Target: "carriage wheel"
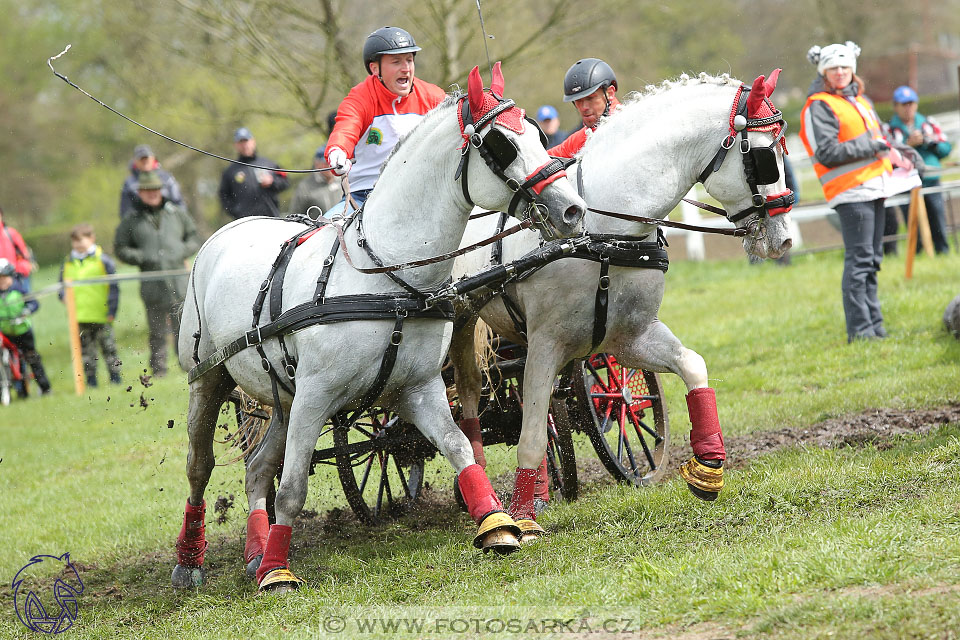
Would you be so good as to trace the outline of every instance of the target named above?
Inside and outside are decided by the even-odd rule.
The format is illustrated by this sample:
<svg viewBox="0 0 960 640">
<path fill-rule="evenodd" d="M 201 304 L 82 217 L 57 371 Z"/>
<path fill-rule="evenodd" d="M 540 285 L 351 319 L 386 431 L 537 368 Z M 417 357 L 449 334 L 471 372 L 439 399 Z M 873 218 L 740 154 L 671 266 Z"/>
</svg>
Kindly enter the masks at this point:
<svg viewBox="0 0 960 640">
<path fill-rule="evenodd" d="M 419 496 L 423 485 L 425 458 L 421 453 L 404 448 L 399 442 L 404 432 L 417 429 L 412 425 L 402 422 L 397 414 L 375 407 L 366 411 L 348 428 L 337 426 L 333 429 L 333 436 L 337 470 L 347 500 L 357 517 L 367 525 L 377 525 L 389 517 L 398 515 Z"/>
<path fill-rule="evenodd" d="M 602 463 L 618 481 L 631 483 L 636 486 L 646 486 L 659 480 L 667 470 L 669 430 L 666 410 L 659 378 L 657 373 L 623 367 L 610 354 L 596 354 L 581 362 L 581 375 L 575 381 L 575 390 L 580 406 L 588 415 L 584 426 Z"/>
</svg>

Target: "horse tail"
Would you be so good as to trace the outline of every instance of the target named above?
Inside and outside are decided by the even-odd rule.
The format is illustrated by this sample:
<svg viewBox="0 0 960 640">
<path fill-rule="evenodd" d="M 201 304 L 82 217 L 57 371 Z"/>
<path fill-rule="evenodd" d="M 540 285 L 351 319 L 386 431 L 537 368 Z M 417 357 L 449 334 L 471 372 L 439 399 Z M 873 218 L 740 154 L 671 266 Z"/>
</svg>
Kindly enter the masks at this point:
<svg viewBox="0 0 960 640">
<path fill-rule="evenodd" d="M 474 329 L 474 354 L 477 365 L 481 372 L 482 379 L 486 381 L 488 388 L 493 389 L 495 382 L 491 374 L 491 366 L 496 360 L 496 353 L 493 346 L 493 342 L 495 335 L 493 331 L 482 319 L 478 319 Z"/>
</svg>

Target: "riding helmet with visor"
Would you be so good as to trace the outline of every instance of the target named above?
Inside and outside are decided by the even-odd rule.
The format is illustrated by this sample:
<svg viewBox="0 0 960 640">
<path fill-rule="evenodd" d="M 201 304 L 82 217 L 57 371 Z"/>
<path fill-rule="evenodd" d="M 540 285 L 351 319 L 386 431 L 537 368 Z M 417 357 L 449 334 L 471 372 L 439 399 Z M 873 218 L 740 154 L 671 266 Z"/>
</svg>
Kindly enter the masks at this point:
<svg viewBox="0 0 960 640">
<path fill-rule="evenodd" d="M 396 27 L 386 26 L 378 29 L 368 35 L 363 47 L 363 60 L 365 68 L 368 74 L 372 74 L 369 65 L 375 61 L 379 61 L 382 55 L 389 54 L 415 53 L 421 50 L 410 33 L 403 29 Z"/>
<path fill-rule="evenodd" d="M 605 89 L 612 85 L 615 89 L 618 88 L 615 73 L 607 63 L 597 58 L 586 58 L 578 61 L 571 66 L 566 73 L 564 80 L 564 102 L 571 102 L 591 95 L 598 89 Z"/>
</svg>

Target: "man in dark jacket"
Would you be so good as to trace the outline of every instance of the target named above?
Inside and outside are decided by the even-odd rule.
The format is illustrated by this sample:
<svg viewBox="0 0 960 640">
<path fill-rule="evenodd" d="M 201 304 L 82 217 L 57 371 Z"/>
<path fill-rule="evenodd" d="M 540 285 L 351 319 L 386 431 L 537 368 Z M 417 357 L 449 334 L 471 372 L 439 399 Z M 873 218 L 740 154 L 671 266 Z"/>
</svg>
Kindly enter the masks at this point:
<svg viewBox="0 0 960 640">
<path fill-rule="evenodd" d="M 130 164 L 130 172 L 123 185 L 121 193 L 119 209 L 120 217 L 123 218 L 131 214 L 134 210 L 138 201 L 137 187 L 140 174 L 145 171 L 153 171 L 159 176 L 163 183 L 162 193 L 165 199 L 178 205 L 184 205 L 180 187 L 176 179 L 168 172 L 160 168 L 160 164 L 157 160 L 151 147 L 145 144 L 135 146 L 133 157 Z"/>
<path fill-rule="evenodd" d="M 141 271 L 159 271 L 183 269 L 186 265 L 186 259 L 198 250 L 200 243 L 194 222 L 185 208 L 166 200 L 162 194 L 163 181 L 154 172 L 143 172 L 138 183 L 139 201 L 134 213 L 122 220 L 116 232 L 114 254 L 122 261 L 139 267 Z M 176 350 L 179 330 L 179 307 L 186 295 L 187 276 L 173 276 L 154 280 L 146 280 L 141 283 L 141 296 L 145 305 L 149 331 L 150 364 L 155 375 L 164 376 L 167 369 L 166 334 L 168 330 L 173 334 L 173 343 Z"/>
<path fill-rule="evenodd" d="M 280 215 L 278 199 L 278 194 L 289 187 L 289 182 L 285 172 L 254 168 L 232 162 L 223 172 L 218 192 L 221 204 L 228 214 L 235 219 L 248 216 L 269 216 L 276 217 Z M 278 169 L 278 165 L 271 160 L 257 154 L 256 141 L 249 129 L 242 127 L 234 133 L 234 145 L 240 162 Z"/>
</svg>

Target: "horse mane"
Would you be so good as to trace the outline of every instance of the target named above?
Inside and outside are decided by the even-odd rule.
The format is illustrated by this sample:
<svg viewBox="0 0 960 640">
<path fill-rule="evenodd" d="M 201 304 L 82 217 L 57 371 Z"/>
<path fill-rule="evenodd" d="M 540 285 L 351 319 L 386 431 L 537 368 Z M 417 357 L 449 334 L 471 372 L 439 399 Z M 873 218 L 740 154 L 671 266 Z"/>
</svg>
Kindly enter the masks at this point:
<svg viewBox="0 0 960 640">
<path fill-rule="evenodd" d="M 649 104 L 649 99 L 667 94 L 678 89 L 701 86 L 732 87 L 740 87 L 741 81 L 725 73 L 718 76 L 713 76 L 702 71 L 695 78 L 685 73 L 674 79 L 665 79 L 659 84 L 649 84 L 639 91 L 630 91 L 621 102 L 621 111 L 632 111 L 636 105 Z M 619 118 L 613 120 L 610 116 L 601 119 L 597 127 L 598 132 L 602 126 L 608 125 L 611 121 L 616 122 Z M 589 132 L 590 136 L 597 132 Z"/>
<path fill-rule="evenodd" d="M 462 95 L 462 93 L 458 92 L 453 94 L 448 94 L 444 101 L 429 111 L 413 129 L 408 133 L 400 138 L 381 166 L 381 174 L 385 171 L 390 161 L 406 142 L 412 138 L 421 130 L 428 131 L 434 127 L 433 120 L 441 118 L 441 114 L 445 114 L 446 111 L 450 106 L 455 105 Z"/>
</svg>

